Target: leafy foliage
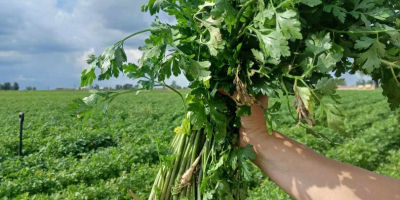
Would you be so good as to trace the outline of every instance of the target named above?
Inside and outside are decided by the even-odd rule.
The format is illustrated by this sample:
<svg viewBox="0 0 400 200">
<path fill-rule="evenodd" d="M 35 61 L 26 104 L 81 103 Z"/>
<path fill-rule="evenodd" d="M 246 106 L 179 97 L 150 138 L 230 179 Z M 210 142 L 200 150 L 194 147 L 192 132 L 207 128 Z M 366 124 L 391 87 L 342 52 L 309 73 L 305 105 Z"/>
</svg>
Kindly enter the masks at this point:
<svg viewBox="0 0 400 200">
<path fill-rule="evenodd" d="M 171 92 L 160 91 L 136 95 L 132 93 L 118 98 L 111 104 L 106 119 L 101 106 L 93 110 L 92 117 L 88 119 L 84 130 L 80 129 L 83 123 L 69 118 L 65 109 L 72 99 L 86 95 L 85 91 L 29 91 L 25 92 L 0 92 L 0 100 L 5 103 L 0 109 L 0 129 L 4 131 L 0 132 L 0 183 L 0 198 L 29 199 L 131 199 L 125 190 L 130 189 L 142 198 L 147 198 L 158 169 L 164 163 L 171 162 L 175 155 L 168 155 L 169 143 L 173 136 L 171 130 L 181 122 L 183 113 L 180 99 Z M 372 91 L 338 91 L 338 95 L 342 96 L 342 104 L 338 106 L 348 118 L 343 125 L 347 132 L 354 133 L 352 137 L 344 138 L 334 131 L 320 126 L 313 128 L 316 132 L 324 134 L 332 143 L 322 138 L 317 138 L 307 133 L 303 128 L 294 126 L 287 107 L 283 106 L 272 119 L 279 119 L 280 125 L 279 130 L 317 151 L 340 161 L 347 162 L 389 176 L 398 178 L 400 141 L 399 128 L 395 118 L 395 113 L 391 112 L 385 98 L 380 94 L 382 90 Z M 252 167 L 248 199 L 290 199 L 287 195 L 258 171 L 256 167 Z M 18 138 L 15 133 L 18 128 L 18 114 L 22 110 L 26 116 L 24 138 L 23 158 L 17 158 Z M 277 98 L 270 98 L 270 106 L 281 101 Z M 222 180 L 230 174 L 221 174 L 217 176 Z M 226 157 L 221 162 L 219 167 L 228 162 Z M 228 184 L 220 182 L 219 189 Z M 212 197 L 211 191 L 208 195 Z"/>
<path fill-rule="evenodd" d="M 254 98 L 263 95 L 277 96 L 281 91 L 286 97 L 295 96 L 293 104 L 296 108 L 295 121 L 299 124 L 306 124 L 310 134 L 313 125 L 324 125 L 345 135 L 343 116 L 338 108 L 339 99 L 335 92 L 336 86 L 341 82 L 332 77 L 332 71 L 337 76 L 349 72 L 361 71 L 382 80 L 384 92 L 392 110 L 399 109 L 399 80 L 399 44 L 400 39 L 398 15 L 399 4 L 395 1 L 351 0 L 342 1 L 308 0 L 265 1 L 261 0 L 218 0 L 214 1 L 194 0 L 151 0 L 141 10 L 156 14 L 162 11 L 176 18 L 177 25 L 162 23 L 156 18 L 150 29 L 135 33 L 109 47 L 99 57 L 91 56 L 88 59 L 89 68 L 82 72 L 82 85 L 90 85 L 96 77 L 95 68 L 100 68 L 99 80 L 118 77 L 120 73 L 128 73 L 132 79 L 140 78 L 140 89 L 150 90 L 162 85 L 171 88 L 163 82 L 172 75 L 183 73 L 190 82 L 190 88 L 194 90 L 184 100 L 188 105 L 185 124 L 190 119 L 192 129 L 196 134 L 203 133 L 207 136 L 205 141 L 212 142 L 211 149 L 206 156 L 211 158 L 204 163 L 203 175 L 196 184 L 206 187 L 200 195 L 196 191 L 194 195 L 222 199 L 230 195 L 237 199 L 243 199 L 245 195 L 239 188 L 247 187 L 247 182 L 241 182 L 242 178 L 248 179 L 249 168 L 245 165 L 233 172 L 238 176 L 225 177 L 230 190 L 223 190 L 217 193 L 220 183 L 220 175 L 229 173 L 233 166 L 223 166 L 210 184 L 200 182 L 210 180 L 208 171 L 222 158 L 230 153 L 240 151 L 236 146 L 237 119 L 248 111 L 248 107 L 237 107 L 228 99 L 221 101 L 221 96 L 215 92 L 219 87 L 231 94 L 237 89 L 240 102 L 247 106 L 257 103 Z M 138 64 L 125 64 L 126 58 L 123 48 L 124 41 L 147 30 L 151 33 L 144 46 L 140 48 L 144 53 Z M 183 150 L 176 148 L 172 152 L 197 158 L 199 152 L 188 150 L 193 145 L 205 146 L 205 142 L 193 144 L 194 140 L 177 135 L 179 145 L 187 140 L 191 143 Z M 273 110 L 265 110 L 268 126 L 277 126 L 277 122 L 272 120 L 273 113 L 278 113 L 280 106 L 275 106 Z M 178 195 L 191 196 L 180 190 L 172 195 L 170 186 L 160 186 L 166 198 Z M 83 102 L 90 107 L 99 95 L 95 94 Z M 178 180 L 175 169 L 171 169 L 171 183 Z M 88 108 L 77 99 L 78 108 Z M 113 99 L 109 96 L 102 96 L 107 100 Z M 187 157 L 183 156 L 184 162 L 188 162 Z M 183 185 L 175 186 L 181 190 Z M 231 117 L 235 112 L 237 117 Z M 178 157 L 176 163 L 181 162 Z"/>
</svg>

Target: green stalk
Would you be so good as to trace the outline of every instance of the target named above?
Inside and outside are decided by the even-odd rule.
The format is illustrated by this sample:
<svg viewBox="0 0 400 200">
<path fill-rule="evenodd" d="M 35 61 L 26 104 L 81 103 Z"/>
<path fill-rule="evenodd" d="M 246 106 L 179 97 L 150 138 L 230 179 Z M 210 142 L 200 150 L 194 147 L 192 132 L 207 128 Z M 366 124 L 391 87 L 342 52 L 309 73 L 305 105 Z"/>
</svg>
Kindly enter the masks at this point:
<svg viewBox="0 0 400 200">
<path fill-rule="evenodd" d="M 324 28 L 327 30 L 338 33 L 342 33 L 359 34 L 368 33 L 373 34 L 385 32 L 400 32 L 400 29 L 386 30 L 379 30 L 371 31 L 373 30 L 369 31 L 347 31 L 337 30 L 328 28 Z"/>
<path fill-rule="evenodd" d="M 400 69 L 400 66 L 388 61 L 381 59 L 380 61 L 385 64 L 391 67 L 394 67 Z"/>
<path fill-rule="evenodd" d="M 153 187 L 151 188 L 156 188 L 159 184 L 161 180 L 162 168 L 161 168 L 158 172 L 155 180 L 153 184 Z M 155 191 L 156 190 L 152 189 L 150 194 L 149 199 L 153 199 L 154 198 L 153 196 L 155 195 Z"/>
<path fill-rule="evenodd" d="M 165 198 L 165 196 L 167 189 L 168 184 L 166 184 L 166 181 L 169 180 L 171 173 L 172 169 L 169 169 L 165 175 L 162 185 L 162 189 L 161 193 L 160 200 L 164 200 Z"/>
<path fill-rule="evenodd" d="M 128 36 L 119 42 L 122 43 L 128 39 L 139 34 L 146 32 L 151 31 L 151 29 L 145 29 L 147 30 L 143 30 L 132 34 Z"/>
<path fill-rule="evenodd" d="M 198 179 L 197 181 L 199 185 L 198 186 L 196 189 L 197 189 L 197 196 L 196 194 L 197 199 L 202 199 L 201 197 L 200 188 L 203 178 L 202 180 L 203 172 L 203 171 L 200 167 Z M 203 154 L 204 156 L 204 153 Z"/>
<path fill-rule="evenodd" d="M 171 187 L 177 183 L 179 187 L 179 181 L 181 177 L 182 174 L 184 173 L 189 162 L 189 158 L 190 152 L 192 148 L 192 142 L 194 138 L 194 133 L 193 131 L 189 142 L 186 146 L 185 144 L 185 151 L 184 156 L 181 160 L 180 167 L 179 165 L 179 170 L 176 177 L 174 177 L 171 181 L 170 187 Z M 178 199 L 178 197 L 182 195 L 182 190 L 181 193 L 177 194 L 173 196 L 173 199 Z"/>
<path fill-rule="evenodd" d="M 239 11 L 236 18 L 236 22 L 233 33 L 231 34 L 234 36 L 238 35 L 238 34 L 240 30 L 239 26 L 240 22 L 240 19 L 242 16 L 247 7 L 251 5 L 252 4 L 258 0 L 249 0 L 251 1 L 247 1 Z M 235 45 L 240 37 L 234 37 L 230 43 L 230 45 L 231 47 Z M 245 32 L 245 29 L 243 29 L 243 32 Z"/>
<path fill-rule="evenodd" d="M 240 10 L 237 15 L 236 20 L 235 30 L 237 30 L 233 33 L 236 33 L 233 35 L 237 35 L 237 32 L 239 28 L 237 27 L 239 27 L 240 19 L 244 12 L 247 8 L 249 6 L 258 0 L 249 0 L 251 1 L 247 1 Z"/>
<path fill-rule="evenodd" d="M 187 159 L 185 159 L 187 150 L 190 150 L 194 135 L 193 131 L 192 133 L 189 140 L 184 143 L 186 144 L 182 146 L 180 151 L 181 153 L 176 159 L 176 161 L 172 172 L 172 176 L 168 179 L 169 181 L 169 183 L 167 189 L 166 199 L 169 200 L 171 193 L 172 186 L 173 186 L 175 181 L 179 175 L 178 171 L 180 171 L 182 167 L 183 163 L 187 161 Z M 182 152 L 183 154 L 183 159 L 181 159 L 182 157 Z M 186 134 L 185 137 L 186 138 L 187 138 Z"/>
<path fill-rule="evenodd" d="M 166 84 L 165 85 L 165 81 L 163 85 L 168 88 L 170 89 L 176 93 L 181 97 L 184 107 L 185 111 L 185 113 L 187 113 L 187 109 L 186 102 L 183 96 L 182 95 L 182 94 L 172 87 Z"/>
<path fill-rule="evenodd" d="M 168 171 L 167 177 L 166 177 L 165 181 L 169 182 L 168 183 L 164 182 L 163 190 L 162 191 L 162 195 L 160 199 L 163 200 L 164 200 L 167 194 L 168 197 L 171 192 L 170 190 L 167 190 L 170 186 L 171 175 L 173 178 L 175 174 L 180 162 L 182 156 L 184 145 L 185 147 L 186 141 L 187 136 L 186 138 L 183 134 L 181 142 L 179 144 L 179 151 L 177 152 L 177 156 L 175 160 L 174 167 Z"/>
</svg>

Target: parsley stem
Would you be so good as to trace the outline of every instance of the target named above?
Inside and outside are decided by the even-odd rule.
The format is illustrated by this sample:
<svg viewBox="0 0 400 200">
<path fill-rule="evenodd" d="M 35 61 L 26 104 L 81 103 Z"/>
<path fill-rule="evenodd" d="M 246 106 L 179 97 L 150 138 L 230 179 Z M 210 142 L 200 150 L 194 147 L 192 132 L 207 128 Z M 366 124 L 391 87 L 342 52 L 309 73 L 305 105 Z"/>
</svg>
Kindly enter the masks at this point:
<svg viewBox="0 0 400 200">
<path fill-rule="evenodd" d="M 151 29 L 145 29 L 147 30 L 143 30 L 132 34 L 128 36 L 119 42 L 120 43 L 122 43 L 128 39 L 139 34 L 153 30 Z"/>
<path fill-rule="evenodd" d="M 238 26 L 239 28 L 240 19 L 244 12 L 247 8 L 249 6 L 258 0 L 249 0 L 251 1 L 247 1 L 240 10 L 236 18 L 235 32 L 236 34 L 239 29 Z M 234 35 L 236 35 L 235 33 Z"/>
<path fill-rule="evenodd" d="M 287 73 L 285 74 L 284 75 L 284 76 L 289 78 L 296 79 L 301 79 L 304 77 L 300 76 L 294 76 Z"/>
<path fill-rule="evenodd" d="M 303 79 L 299 79 L 310 91 L 319 102 L 322 103 L 321 99 L 317 96 L 313 89 L 309 87 L 309 86 Z"/>
<path fill-rule="evenodd" d="M 385 64 L 391 67 L 394 67 L 400 69 L 400 66 L 388 61 L 381 59 L 380 61 Z"/>
<path fill-rule="evenodd" d="M 390 67 L 391 71 L 392 74 L 394 79 L 397 83 L 400 87 L 400 83 L 397 79 L 397 77 L 394 71 L 393 67 L 400 67 L 396 65 L 387 61 L 383 60 L 380 61 L 386 64 Z"/>
<path fill-rule="evenodd" d="M 344 33 L 357 34 L 368 33 L 375 34 L 385 32 L 400 32 L 400 29 L 395 29 L 385 30 L 365 31 L 348 31 L 338 30 L 327 28 L 324 29 L 338 33 Z"/>
<path fill-rule="evenodd" d="M 288 109 L 291 116 L 295 121 L 296 122 L 299 120 L 297 119 L 296 118 L 293 114 L 290 104 L 289 99 L 289 93 L 285 85 L 283 78 L 283 76 L 281 76 L 281 83 L 282 87 L 286 94 L 285 97 L 286 95 Z"/>
<path fill-rule="evenodd" d="M 168 85 L 164 82 L 163 81 L 163 86 L 164 86 L 170 89 L 176 93 L 180 96 L 183 102 L 184 108 L 185 110 L 185 114 L 187 112 L 187 108 L 186 103 L 183 96 L 182 95 L 182 94 L 175 89 Z"/>
</svg>

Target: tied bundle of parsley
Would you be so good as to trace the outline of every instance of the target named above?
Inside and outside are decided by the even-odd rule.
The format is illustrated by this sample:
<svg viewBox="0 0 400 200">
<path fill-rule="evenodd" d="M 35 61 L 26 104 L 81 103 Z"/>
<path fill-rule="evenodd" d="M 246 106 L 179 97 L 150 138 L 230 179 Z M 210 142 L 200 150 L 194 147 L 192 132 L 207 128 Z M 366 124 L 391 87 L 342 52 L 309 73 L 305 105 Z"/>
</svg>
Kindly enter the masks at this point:
<svg viewBox="0 0 400 200">
<path fill-rule="evenodd" d="M 148 4 L 142 7 L 142 11 L 155 15 L 161 11 L 175 17 L 176 24 L 163 23 L 156 19 L 149 29 L 131 35 L 108 48 L 99 56 L 90 55 L 87 61 L 89 67 L 82 72 L 81 86 L 91 85 L 95 79 L 103 80 L 125 74 L 130 78 L 139 80 L 138 90 L 151 90 L 160 85 L 169 88 L 182 97 L 185 113 L 182 125 L 174 130 L 176 134 L 171 145 L 171 159 L 163 163 L 156 179 L 149 199 L 245 199 L 252 165 L 248 161 L 255 158 L 251 145 L 240 149 L 238 145 L 238 130 L 241 116 L 250 115 L 250 106 L 257 103 L 256 98 L 262 94 L 278 99 L 274 105 L 264 109 L 266 122 L 269 131 L 276 130 L 279 126 L 279 119 L 275 117 L 280 111 L 281 105 L 288 106 L 293 118 L 293 126 L 299 125 L 305 128 L 307 132 L 319 136 L 312 128 L 316 126 L 325 126 L 345 135 L 343 116 L 338 108 L 340 97 L 335 93 L 337 86 L 344 80 L 333 78 L 349 72 L 353 73 L 360 71 L 371 76 L 375 82 L 380 82 L 391 109 L 398 111 L 400 106 L 400 37 L 399 2 L 394 0 L 346 0 L 340 1 L 322 0 L 150 0 Z M 122 93 L 94 90 L 89 97 L 75 100 L 75 116 L 85 119 L 89 118 L 92 108 L 102 99 L 109 102 Z M 128 63 L 124 49 L 124 42 L 131 37 L 144 32 L 151 32 L 144 46 L 139 48 L 143 54 L 137 65 L 133 63 Z M 164 83 L 167 78 L 184 74 L 189 81 L 191 91 L 185 97 L 176 90 Z M 229 98 L 218 93 L 217 89 L 232 94 L 237 90 L 239 106 Z M 288 96 L 294 96 L 293 104 L 289 105 Z M 98 76 L 94 73 L 96 68 L 100 68 L 101 72 Z"/>
</svg>

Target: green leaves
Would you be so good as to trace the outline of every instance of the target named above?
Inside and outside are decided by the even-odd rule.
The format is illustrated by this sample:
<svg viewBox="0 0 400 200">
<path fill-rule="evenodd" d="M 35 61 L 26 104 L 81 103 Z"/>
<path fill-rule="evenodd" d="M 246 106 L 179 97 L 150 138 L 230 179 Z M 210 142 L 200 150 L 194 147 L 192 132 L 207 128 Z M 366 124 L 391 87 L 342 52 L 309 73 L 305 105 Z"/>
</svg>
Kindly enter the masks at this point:
<svg viewBox="0 0 400 200">
<path fill-rule="evenodd" d="M 323 9 L 324 11 L 329 13 L 333 13 L 334 16 L 337 17 L 340 22 L 343 23 L 345 22 L 346 14 L 347 11 L 343 8 L 338 6 L 339 5 L 335 5 L 331 4 L 332 5 L 327 5 L 323 7 Z"/>
<path fill-rule="evenodd" d="M 296 91 L 299 93 L 297 93 L 304 105 L 307 110 L 311 113 L 312 113 L 313 109 L 313 99 L 311 95 L 311 91 L 306 87 L 300 87 L 296 86 Z"/>
<path fill-rule="evenodd" d="M 361 40 L 357 40 L 354 47 L 357 49 L 363 50 L 361 49 L 366 49 L 372 45 L 374 42 L 375 44 L 376 39 L 371 38 L 364 36 L 359 39 Z"/>
<path fill-rule="evenodd" d="M 320 0 L 301 0 L 301 3 L 305 4 L 311 7 L 317 6 L 318 5 L 322 3 L 322 1 Z"/>
<path fill-rule="evenodd" d="M 315 87 L 315 90 L 320 93 L 327 96 L 334 95 L 336 92 L 337 86 L 343 83 L 344 81 L 344 79 L 335 79 L 324 77 L 318 81 Z"/>
<path fill-rule="evenodd" d="M 336 106 L 332 104 L 328 104 L 322 103 L 316 113 L 316 117 L 320 120 L 318 120 L 321 124 L 322 125 L 326 126 L 344 135 L 348 135 L 347 134 L 344 128 L 344 123 L 342 118 L 345 116 L 340 112 Z"/>
<path fill-rule="evenodd" d="M 147 5 L 143 5 L 142 8 L 142 12 L 145 12 L 150 11 L 150 14 L 153 15 L 159 12 L 162 7 L 164 7 L 170 3 L 166 0 L 150 0 Z"/>
<path fill-rule="evenodd" d="M 181 127 L 176 131 L 190 138 L 193 132 L 204 134 L 208 142 L 206 149 L 207 158 L 202 158 L 201 168 L 207 177 L 202 183 L 201 189 L 204 199 L 244 199 L 242 190 L 247 189 L 244 179 L 249 179 L 251 170 L 248 160 L 254 158 L 250 146 L 239 150 L 236 145 L 240 116 L 251 115 L 251 106 L 237 106 L 230 100 L 221 97 L 216 90 L 221 89 L 231 94 L 236 90 L 240 90 L 242 96 L 250 98 L 266 95 L 274 99 L 283 90 L 287 96 L 295 94 L 293 104 L 296 108 L 298 123 L 305 123 L 311 128 L 316 122 L 340 132 L 345 133 L 342 117 L 337 105 L 339 97 L 336 93 L 337 85 L 342 82 L 329 77 L 333 70 L 338 75 L 351 71 L 360 70 L 377 78 L 390 68 L 384 66 L 378 70 L 382 63 L 391 64 L 399 59 L 400 35 L 393 27 L 400 27 L 393 14 L 393 7 L 374 0 L 360 0 L 338 1 L 306 0 L 268 1 L 260 0 L 227 0 L 201 1 L 149 0 L 148 4 L 142 7 L 143 11 L 149 11 L 152 15 L 162 11 L 174 17 L 177 23 L 172 25 L 160 22 L 158 18 L 151 25 L 150 34 L 141 50 L 144 54 L 137 64 L 127 63 L 123 45 L 124 40 L 147 30 L 130 35 L 105 51 L 98 57 L 91 55 L 87 61 L 90 67 L 82 72 L 82 85 L 90 85 L 96 79 L 95 68 L 101 68 L 100 80 L 116 77 L 122 72 L 132 79 L 138 79 L 139 88 L 151 90 L 173 75 L 185 74 L 192 90 L 186 99 L 188 109 Z M 382 77 L 383 93 L 387 96 L 391 109 L 399 107 L 399 94 L 395 77 L 399 72 L 393 68 L 392 78 Z M 278 128 L 279 122 L 278 117 L 283 100 L 276 98 L 276 103 L 264 111 L 266 122 L 271 131 Z M 80 101 L 76 101 L 78 110 L 83 111 L 94 106 L 102 96 L 98 93 Z M 185 147 L 184 154 L 193 152 Z M 198 148 L 192 157 L 197 157 Z M 228 155 L 233 156 L 228 164 Z M 226 173 L 233 175 L 225 178 Z M 196 144 L 200 149 L 202 144 Z"/>
<path fill-rule="evenodd" d="M 200 130 L 207 121 L 207 117 L 204 104 L 203 105 L 202 101 L 197 101 L 197 102 L 189 104 L 188 109 L 189 112 L 190 110 L 190 120 L 193 126 L 193 130 Z"/>
<path fill-rule="evenodd" d="M 101 75 L 99 76 L 99 80 L 109 79 L 109 78 L 113 76 L 118 78 L 119 72 L 122 68 L 122 63 L 126 62 L 127 60 L 126 55 L 122 47 L 122 45 L 117 44 L 112 46 L 111 46 L 104 51 L 103 52 L 98 58 L 98 65 L 101 70 Z"/>
<path fill-rule="evenodd" d="M 381 63 L 380 58 L 386 56 L 386 50 L 385 52 L 386 45 L 382 43 L 378 40 L 376 39 L 373 43 L 370 49 L 369 48 L 366 52 L 362 53 L 358 59 L 356 59 L 356 64 L 361 65 L 363 69 L 370 73 L 375 69 L 379 67 Z M 371 43 L 371 39 L 368 39 L 364 38 L 364 42 L 359 42 L 357 47 L 366 47 L 370 41 Z M 361 46 L 359 45 L 362 44 Z"/>
<path fill-rule="evenodd" d="M 209 61 L 205 61 L 199 62 L 192 59 L 190 59 L 189 62 L 190 65 L 189 66 L 188 73 L 190 73 L 190 75 L 196 78 L 201 81 L 206 81 L 210 79 L 211 77 L 211 72 L 207 70 L 210 68 L 211 64 Z"/>
<path fill-rule="evenodd" d="M 313 53 L 317 58 L 317 65 L 313 66 L 314 60 L 310 63 L 308 63 L 308 67 L 316 67 L 321 73 L 326 73 L 332 70 L 336 65 L 336 63 L 340 61 L 343 56 L 343 49 L 339 46 L 335 44 L 332 44 L 329 33 L 323 31 L 316 34 L 310 35 L 306 41 L 306 52 Z M 308 59 L 310 58 L 305 58 Z"/>
<path fill-rule="evenodd" d="M 251 171 L 252 167 L 250 163 L 249 164 L 249 160 L 254 160 L 256 157 L 255 153 L 252 151 L 253 147 L 254 146 L 248 145 L 238 150 L 238 160 L 240 164 L 241 169 L 241 172 L 246 180 L 250 180 L 251 176 Z"/>
<path fill-rule="evenodd" d="M 278 101 L 277 103 L 276 101 L 274 105 L 269 107 L 268 109 L 264 110 L 264 117 L 269 130 L 270 130 L 270 133 L 272 133 L 272 131 L 276 130 L 280 127 L 279 118 L 279 113 L 281 106 L 281 102 Z"/>
<path fill-rule="evenodd" d="M 204 21 L 203 22 L 204 27 L 205 26 L 209 33 L 209 39 L 208 41 L 204 43 L 209 49 L 211 55 L 216 56 L 217 56 L 219 50 L 222 50 L 224 47 L 221 33 L 219 28 L 212 25 L 214 24 L 219 25 L 220 21 L 216 20 L 212 20 L 211 16 L 208 20 Z"/>
<path fill-rule="evenodd" d="M 274 81 L 267 80 L 260 78 L 256 78 L 258 79 L 254 79 L 251 86 L 250 87 L 253 92 L 258 95 L 266 95 L 271 98 L 279 97 L 277 92 L 278 86 L 276 82 Z"/>
<path fill-rule="evenodd" d="M 327 50 L 331 49 L 332 45 L 330 37 L 330 34 L 323 31 L 316 34 L 313 34 L 306 39 L 305 41 L 307 48 L 306 47 L 306 52 L 312 53 L 316 55 L 321 53 Z"/>
<path fill-rule="evenodd" d="M 301 27 L 299 26 L 301 25 L 297 18 L 296 19 L 297 15 L 296 11 L 292 10 L 286 10 L 285 12 L 281 13 L 276 13 L 276 18 L 277 24 L 276 31 L 283 35 L 286 39 L 290 39 L 292 37 L 298 39 L 302 39 L 302 35 L 300 31 Z"/>
<path fill-rule="evenodd" d="M 89 85 L 91 85 L 96 78 L 95 71 L 95 69 L 87 69 L 83 70 L 83 71 L 81 75 L 81 85 L 79 86 L 83 87 Z"/>
<path fill-rule="evenodd" d="M 118 77 L 120 69 L 122 71 L 122 64 L 127 61 L 126 55 L 124 49 L 123 51 L 122 45 L 118 43 L 109 47 L 97 58 L 93 55 L 89 55 L 87 61 L 89 67 L 82 72 L 81 81 L 81 87 L 91 85 L 96 78 L 95 71 L 96 66 L 101 69 L 101 73 L 98 80 L 108 79 L 113 76 Z"/>
<path fill-rule="evenodd" d="M 222 17 L 224 19 L 225 23 L 228 27 L 228 31 L 231 32 L 232 26 L 234 26 L 236 23 L 236 18 L 237 12 L 236 10 L 231 4 L 228 0 L 216 0 L 215 5 L 216 6 L 212 9 L 210 14 L 216 19 L 218 19 Z"/>
<path fill-rule="evenodd" d="M 393 110 L 400 109 L 400 85 L 393 76 L 390 70 L 386 70 L 384 74 L 382 79 L 382 83 L 383 95 L 387 97 L 388 98 L 387 100 L 389 104 L 390 109 Z"/>
<path fill-rule="evenodd" d="M 288 56 L 291 54 L 290 53 L 287 40 L 278 32 L 275 31 L 265 35 L 260 32 L 255 30 L 255 32 L 259 40 L 261 49 L 265 55 L 265 56 L 274 58 L 278 59 L 282 56 Z"/>
</svg>

